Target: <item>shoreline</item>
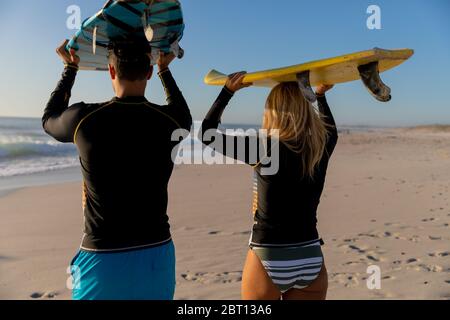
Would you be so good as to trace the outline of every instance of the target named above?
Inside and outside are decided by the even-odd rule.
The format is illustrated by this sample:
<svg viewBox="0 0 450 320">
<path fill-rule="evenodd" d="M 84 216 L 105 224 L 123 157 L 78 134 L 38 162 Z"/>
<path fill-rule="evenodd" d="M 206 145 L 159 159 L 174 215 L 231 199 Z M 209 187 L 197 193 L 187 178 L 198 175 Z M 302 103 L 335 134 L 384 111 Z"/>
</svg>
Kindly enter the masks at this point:
<svg viewBox="0 0 450 320">
<path fill-rule="evenodd" d="M 0 177 L 0 198 L 20 189 L 28 187 L 42 186 L 81 181 L 82 179 L 80 166 L 78 165 L 73 167 L 21 175 L 17 175 L 4 177 Z M 441 138 L 445 138 L 450 137 L 450 125 L 428 125 L 404 127 L 386 127 L 357 125 L 351 126 L 343 125 L 338 127 L 339 134 L 342 136 L 357 136 L 396 135 L 407 137 L 412 136 L 422 138 L 432 137 Z M 174 169 L 178 169 L 181 165 L 176 165 Z"/>
<path fill-rule="evenodd" d="M 10 194 L 18 191 L 24 188 L 48 186 L 58 184 L 62 184 L 81 181 L 82 180 L 80 168 L 79 166 L 68 168 L 30 174 L 5 177 L 0 177 L 0 197 L 4 197 Z"/>
</svg>

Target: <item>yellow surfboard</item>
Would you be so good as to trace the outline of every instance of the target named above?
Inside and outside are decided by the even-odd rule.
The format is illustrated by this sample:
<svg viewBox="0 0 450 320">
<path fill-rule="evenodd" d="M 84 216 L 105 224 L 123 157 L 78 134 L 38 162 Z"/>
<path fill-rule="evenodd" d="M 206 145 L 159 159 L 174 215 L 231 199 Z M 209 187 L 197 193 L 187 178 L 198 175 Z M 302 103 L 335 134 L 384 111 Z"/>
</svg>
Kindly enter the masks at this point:
<svg viewBox="0 0 450 320">
<path fill-rule="evenodd" d="M 244 79 L 244 83 L 253 83 L 254 86 L 263 87 L 273 87 L 278 84 L 283 82 L 298 81 L 298 75 L 306 72 L 309 77 L 309 86 L 315 86 L 321 84 L 337 84 L 362 79 L 369 91 L 382 101 L 390 101 L 390 89 L 382 83 L 379 74 L 398 66 L 410 58 L 415 52 L 410 49 L 387 50 L 376 48 L 374 49 L 306 63 L 287 67 L 256 72 L 248 73 Z M 212 69 L 207 75 L 204 80 L 206 84 L 211 85 L 224 86 L 227 80 L 227 75 Z"/>
</svg>

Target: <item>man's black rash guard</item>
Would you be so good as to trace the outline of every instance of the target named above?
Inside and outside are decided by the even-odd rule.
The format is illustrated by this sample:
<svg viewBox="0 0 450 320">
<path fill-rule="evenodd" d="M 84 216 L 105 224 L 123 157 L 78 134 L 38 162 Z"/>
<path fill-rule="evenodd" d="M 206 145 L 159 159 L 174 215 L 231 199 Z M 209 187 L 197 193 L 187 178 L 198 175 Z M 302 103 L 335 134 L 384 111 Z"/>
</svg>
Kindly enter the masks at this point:
<svg viewBox="0 0 450 320">
<path fill-rule="evenodd" d="M 319 240 L 319 234 L 317 230 L 317 210 L 323 190 L 329 160 L 337 143 L 338 137 L 335 121 L 325 96 L 318 95 L 319 110 L 327 126 L 328 138 L 324 154 L 315 171 L 313 178 L 302 175 L 300 154 L 291 150 L 279 140 L 279 171 L 273 175 L 264 175 L 261 170 L 263 166 L 248 160 L 248 155 L 243 159 L 238 159 L 255 166 L 255 182 L 257 190 L 254 218 L 254 223 L 251 242 L 251 246 L 289 246 Z M 226 140 L 246 139 L 247 142 L 249 137 L 242 137 L 238 138 L 220 133 L 217 129 L 223 113 L 234 93 L 224 88 L 203 122 L 200 132 L 200 138 L 206 145 L 210 145 L 215 151 L 237 159 L 235 150 L 228 150 L 219 147 L 226 145 Z M 204 133 L 212 129 L 217 132 L 211 142 L 202 138 Z M 223 143 L 210 144 L 218 139 L 223 139 Z M 249 144 L 245 143 L 247 155 L 249 152 Z"/>
<path fill-rule="evenodd" d="M 167 188 L 174 166 L 171 153 L 177 148 L 179 141 L 172 141 L 172 135 L 176 129 L 190 130 L 192 123 L 191 115 L 187 104 L 168 68 L 158 74 L 166 90 L 168 106 L 161 106 L 150 103 L 143 97 L 115 98 L 106 103 L 94 104 L 79 103 L 68 107 L 72 88 L 77 72 L 76 68 L 66 66 L 61 80 L 47 105 L 43 118 L 43 126 L 46 132 L 60 142 L 75 143 L 78 149 L 84 182 L 86 187 L 85 228 L 81 249 L 89 251 L 118 251 L 150 247 L 168 243 L 171 238 L 169 220 L 167 214 L 168 195 Z"/>
</svg>

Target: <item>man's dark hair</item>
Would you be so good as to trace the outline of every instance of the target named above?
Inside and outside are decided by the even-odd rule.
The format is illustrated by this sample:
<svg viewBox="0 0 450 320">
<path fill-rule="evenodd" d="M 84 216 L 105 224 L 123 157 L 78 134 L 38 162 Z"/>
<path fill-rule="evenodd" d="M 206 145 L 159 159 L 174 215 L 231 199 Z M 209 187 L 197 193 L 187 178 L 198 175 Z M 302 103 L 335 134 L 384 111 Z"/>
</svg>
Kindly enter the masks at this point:
<svg viewBox="0 0 450 320">
<path fill-rule="evenodd" d="M 126 42 L 122 41 L 123 42 L 112 42 L 109 46 L 108 50 L 109 54 L 108 55 L 109 63 L 115 68 L 117 76 L 120 79 L 131 81 L 145 80 L 150 72 L 153 70 L 150 59 L 148 55 L 150 52 L 150 48 L 148 44 L 130 41 Z"/>
</svg>

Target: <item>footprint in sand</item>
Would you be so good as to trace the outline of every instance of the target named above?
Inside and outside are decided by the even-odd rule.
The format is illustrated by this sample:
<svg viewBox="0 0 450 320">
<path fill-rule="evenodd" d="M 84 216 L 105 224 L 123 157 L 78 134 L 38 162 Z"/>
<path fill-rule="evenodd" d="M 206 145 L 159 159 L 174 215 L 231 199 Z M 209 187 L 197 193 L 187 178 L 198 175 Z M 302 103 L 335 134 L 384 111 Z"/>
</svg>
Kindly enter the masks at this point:
<svg viewBox="0 0 450 320">
<path fill-rule="evenodd" d="M 359 239 L 357 238 L 346 238 L 348 239 L 344 239 L 343 241 L 348 243 L 351 242 L 355 242 Z"/>
<path fill-rule="evenodd" d="M 436 272 L 442 272 L 443 270 L 444 269 L 440 266 L 436 265 L 432 265 L 420 264 L 420 265 L 409 268 L 407 269 L 412 269 L 416 271 L 420 271 L 431 272 L 435 273 Z"/>
<path fill-rule="evenodd" d="M 409 238 L 408 239 L 409 241 L 414 242 L 420 242 L 421 238 L 420 240 L 420 236 L 416 235 L 414 235 Z"/>
<path fill-rule="evenodd" d="M 443 299 L 450 300 L 450 293 L 445 292 L 441 294 L 440 293 L 440 297 Z"/>
<path fill-rule="evenodd" d="M 445 257 L 450 256 L 450 252 L 448 251 L 444 252 L 437 252 L 429 253 L 428 255 L 431 257 Z"/>
<path fill-rule="evenodd" d="M 415 263 L 419 261 L 420 260 L 415 258 L 411 258 L 407 260 L 406 261 L 407 264 Z"/>
<path fill-rule="evenodd" d="M 235 232 L 231 234 L 233 235 L 250 235 L 251 233 L 251 231 L 242 231 L 240 232 Z"/>
<path fill-rule="evenodd" d="M 225 272 L 219 273 L 203 272 L 191 273 L 189 272 L 181 274 L 181 276 L 185 281 L 196 282 L 203 284 L 209 284 L 220 283 L 224 284 L 229 283 L 236 283 L 242 281 L 242 272 L 238 271 L 233 272 Z"/>
<path fill-rule="evenodd" d="M 52 299 L 56 297 L 59 293 L 57 292 L 35 292 L 30 295 L 30 298 L 35 299 Z"/>
<path fill-rule="evenodd" d="M 369 246 L 364 246 L 352 245 L 342 244 L 338 247 L 343 249 L 346 250 L 346 253 L 354 252 L 360 255 L 363 255 L 365 259 L 361 259 L 364 260 L 366 259 L 375 262 L 385 261 L 385 259 L 381 257 L 380 258 L 380 254 L 386 253 L 383 251 L 378 249 L 376 250 L 369 250 Z"/>
<path fill-rule="evenodd" d="M 358 253 L 363 254 L 365 253 L 367 248 L 363 247 L 361 248 L 355 245 L 349 245 L 348 248 L 357 252 Z"/>
<path fill-rule="evenodd" d="M 405 261 L 399 260 L 394 260 L 392 263 L 393 267 L 392 268 L 393 271 L 398 271 L 403 269 L 404 267 L 401 265 L 407 264 L 406 269 L 409 270 L 422 271 L 426 271 L 427 269 L 424 264 L 417 265 L 421 260 L 417 258 L 411 257 L 413 258 L 406 259 Z"/>
<path fill-rule="evenodd" d="M 378 238 L 394 238 L 398 240 L 407 240 L 407 238 L 401 236 L 401 234 L 389 231 L 384 231 L 378 232 L 372 231 L 374 232 L 369 232 L 357 234 L 361 237 Z M 404 227 L 398 226 L 400 229 L 404 228 L 408 228 L 406 227 Z"/>
<path fill-rule="evenodd" d="M 362 233 L 358 234 L 358 236 L 363 237 L 375 238 L 379 238 L 380 237 L 376 234 L 374 234 L 369 232 L 367 233 Z"/>
<path fill-rule="evenodd" d="M 349 261 L 342 264 L 344 266 L 349 266 L 362 264 L 366 264 L 366 262 L 362 261 Z"/>
<path fill-rule="evenodd" d="M 331 273 L 330 276 L 331 282 L 336 282 L 348 288 L 354 287 L 358 286 L 360 282 L 359 282 L 358 278 L 360 275 L 360 273 Z"/>
<path fill-rule="evenodd" d="M 351 252 L 352 247 L 355 247 L 352 245 L 350 245 L 346 243 L 341 243 L 343 244 L 340 244 L 336 247 L 342 250 L 347 250 L 347 252 Z"/>
<path fill-rule="evenodd" d="M 39 292 L 35 292 L 31 294 L 30 297 L 34 299 L 38 299 L 43 297 L 44 293 Z"/>
<path fill-rule="evenodd" d="M 390 222 L 383 224 L 386 226 L 390 226 L 397 227 L 401 225 L 399 223 L 395 223 Z"/>
<path fill-rule="evenodd" d="M 402 234 L 398 233 L 397 233 L 389 231 L 385 231 L 385 232 L 380 234 L 381 237 L 388 238 L 392 238 L 392 237 L 398 240 L 406 240 L 406 238 L 400 235 Z"/>
<path fill-rule="evenodd" d="M 374 290 L 372 290 L 372 294 L 377 298 L 375 299 L 391 299 L 395 297 L 396 296 L 392 293 L 388 292 L 381 292 Z"/>
<path fill-rule="evenodd" d="M 393 276 L 387 275 L 388 276 L 384 276 L 380 279 L 385 280 L 393 280 L 397 279 Z M 368 279 L 367 277 L 362 277 L 361 280 L 364 281 Z"/>
<path fill-rule="evenodd" d="M 371 261 L 376 262 L 384 261 L 385 259 L 373 254 L 368 254 L 366 257 L 367 259 Z"/>
</svg>

